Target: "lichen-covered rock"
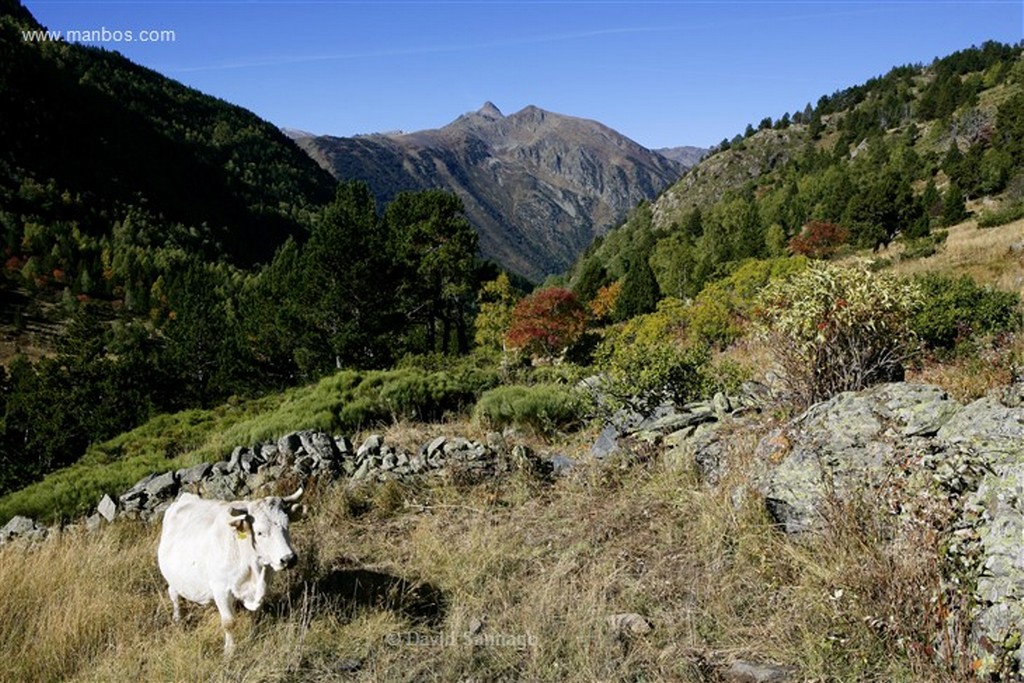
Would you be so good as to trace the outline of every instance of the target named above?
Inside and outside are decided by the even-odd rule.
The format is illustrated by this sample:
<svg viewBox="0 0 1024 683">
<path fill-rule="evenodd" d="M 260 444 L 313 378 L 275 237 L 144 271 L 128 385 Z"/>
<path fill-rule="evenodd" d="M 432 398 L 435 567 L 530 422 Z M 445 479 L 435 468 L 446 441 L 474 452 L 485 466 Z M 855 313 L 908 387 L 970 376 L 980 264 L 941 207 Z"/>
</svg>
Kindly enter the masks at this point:
<svg viewBox="0 0 1024 683">
<path fill-rule="evenodd" d="M 983 511 L 982 520 L 977 529 L 983 559 L 982 570 L 977 579 L 976 596 L 978 603 L 978 610 L 975 620 L 975 643 L 984 638 L 995 644 L 1006 643 L 1013 634 L 1024 632 L 1024 539 L 1024 461 L 1015 465 L 1004 467 L 999 474 L 993 474 L 985 478 L 972 499 L 977 508 Z M 1017 651 L 1017 657 L 1024 665 L 1024 652 Z"/>
<path fill-rule="evenodd" d="M 968 446 L 978 452 L 991 454 L 994 467 L 1004 463 L 1013 464 L 1024 456 L 1024 407 L 1007 407 L 993 397 L 986 397 L 971 403 L 960 410 L 947 421 L 937 432 L 937 438 L 944 443 Z"/>
<path fill-rule="evenodd" d="M 820 525 L 824 505 L 829 499 L 848 500 L 854 496 L 868 493 L 882 482 L 895 465 L 904 441 L 912 437 L 939 433 L 964 412 L 961 406 L 936 387 L 901 382 L 881 385 L 859 392 L 845 392 L 814 406 L 782 428 L 762 440 L 756 453 L 766 472 L 756 478 L 756 486 L 764 496 L 769 513 L 787 533 L 799 533 L 815 529 Z"/>
</svg>

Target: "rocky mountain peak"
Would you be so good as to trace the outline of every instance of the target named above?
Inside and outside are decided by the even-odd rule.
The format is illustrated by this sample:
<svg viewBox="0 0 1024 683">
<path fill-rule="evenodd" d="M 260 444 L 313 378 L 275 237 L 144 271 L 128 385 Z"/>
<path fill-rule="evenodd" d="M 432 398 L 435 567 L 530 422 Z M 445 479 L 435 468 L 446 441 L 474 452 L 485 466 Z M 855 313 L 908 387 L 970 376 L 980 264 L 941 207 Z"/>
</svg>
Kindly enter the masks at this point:
<svg viewBox="0 0 1024 683">
<path fill-rule="evenodd" d="M 503 118 L 504 116 L 497 106 L 490 101 L 486 101 L 483 105 L 477 112 L 477 114 L 487 118 L 498 119 Z"/>
</svg>

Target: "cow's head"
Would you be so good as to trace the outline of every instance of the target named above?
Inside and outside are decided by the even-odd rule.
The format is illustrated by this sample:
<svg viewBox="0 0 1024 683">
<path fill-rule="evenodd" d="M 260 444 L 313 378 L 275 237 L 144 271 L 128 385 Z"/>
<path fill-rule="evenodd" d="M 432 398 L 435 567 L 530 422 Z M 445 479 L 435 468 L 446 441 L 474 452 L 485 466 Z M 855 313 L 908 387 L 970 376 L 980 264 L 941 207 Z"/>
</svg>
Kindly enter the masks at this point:
<svg viewBox="0 0 1024 683">
<path fill-rule="evenodd" d="M 252 501 L 240 501 L 231 507 L 229 520 L 240 536 L 246 537 L 251 535 L 252 546 L 256 552 L 258 562 L 277 571 L 295 566 L 298 558 L 292 547 L 289 532 L 289 517 L 304 492 L 300 487 L 294 494 L 283 498 L 275 497 L 268 497 Z"/>
</svg>

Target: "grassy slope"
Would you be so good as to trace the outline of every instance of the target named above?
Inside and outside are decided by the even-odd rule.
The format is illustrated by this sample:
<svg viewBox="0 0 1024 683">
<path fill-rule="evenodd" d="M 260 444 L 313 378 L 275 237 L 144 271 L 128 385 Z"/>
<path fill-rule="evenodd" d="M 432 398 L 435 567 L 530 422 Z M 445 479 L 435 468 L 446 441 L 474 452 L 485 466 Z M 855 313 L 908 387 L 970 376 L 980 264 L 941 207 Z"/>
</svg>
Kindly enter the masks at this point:
<svg viewBox="0 0 1024 683">
<path fill-rule="evenodd" d="M 244 681 L 664 680 L 705 681 L 713 666 L 739 656 L 797 664 L 804 678 L 823 680 L 955 680 L 914 648 L 924 649 L 933 618 L 928 601 L 936 570 L 906 545 L 886 547 L 877 542 L 881 523 L 868 508 L 842 511 L 831 535 L 798 543 L 774 533 L 755 502 L 734 506 L 731 495 L 745 474 L 714 490 L 699 485 L 686 467 L 654 459 L 623 469 L 584 470 L 575 478 L 547 486 L 522 473 L 507 481 L 470 485 L 441 480 L 415 488 L 392 485 L 353 491 L 339 485 L 311 497 L 312 515 L 292 528 L 301 557 L 300 566 L 277 585 L 264 614 L 241 617 L 241 651 L 227 663 L 219 657 L 222 641 L 215 609 L 191 607 L 182 625 L 173 624 L 154 560 L 157 528 L 124 522 L 89 536 L 69 533 L 30 552 L 14 546 L 0 551 L 0 606 L 19 617 L 0 626 L 0 645 L 7 654 L 0 681 L 65 680 Z M 641 612 L 655 625 L 649 634 L 618 638 L 607 626 L 607 616 L 625 612 Z M 749 468 L 757 430 L 740 432 L 731 441 L 730 461 L 737 473 Z M 355 675 L 340 671 L 349 657 L 363 662 Z M 485 623 L 474 644 L 468 634 L 474 619 Z"/>
</svg>

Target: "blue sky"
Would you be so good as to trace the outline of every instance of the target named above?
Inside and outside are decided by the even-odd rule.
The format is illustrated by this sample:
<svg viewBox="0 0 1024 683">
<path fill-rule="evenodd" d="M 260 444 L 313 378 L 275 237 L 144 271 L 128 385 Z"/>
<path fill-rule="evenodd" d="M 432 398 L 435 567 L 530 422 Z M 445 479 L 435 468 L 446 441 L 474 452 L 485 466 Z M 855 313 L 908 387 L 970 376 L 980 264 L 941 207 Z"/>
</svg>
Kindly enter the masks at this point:
<svg viewBox="0 0 1024 683">
<path fill-rule="evenodd" d="M 245 107 L 277 125 L 342 136 L 379 131 L 437 128 L 490 100 L 508 115 L 530 103 L 551 111 L 599 120 L 646 146 L 711 145 L 742 131 L 746 124 L 800 109 L 824 94 L 862 82 L 899 64 L 923 62 L 990 39 L 1014 43 L 1024 38 L 1024 0 L 973 0 L 968 2 L 712 1 L 427 1 L 267 0 L 160 0 L 152 1 L 28 0 L 24 2 L 42 24 L 53 30 L 172 30 L 173 43 L 103 43 L 135 61 L 200 90 Z"/>
</svg>

